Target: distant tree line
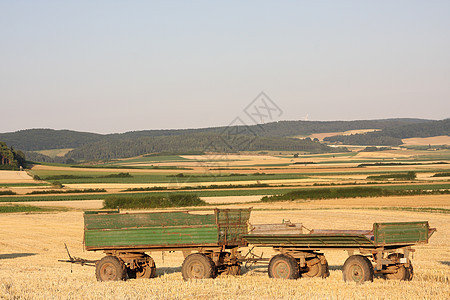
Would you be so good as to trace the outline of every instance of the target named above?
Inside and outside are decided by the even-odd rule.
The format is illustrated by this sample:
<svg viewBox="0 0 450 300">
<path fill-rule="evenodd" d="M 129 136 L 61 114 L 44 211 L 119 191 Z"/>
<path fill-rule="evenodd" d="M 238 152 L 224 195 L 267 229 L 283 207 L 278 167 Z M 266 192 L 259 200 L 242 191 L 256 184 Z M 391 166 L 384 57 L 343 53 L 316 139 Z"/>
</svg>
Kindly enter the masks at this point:
<svg viewBox="0 0 450 300">
<path fill-rule="evenodd" d="M 124 140 L 106 141 L 102 141 L 83 146 L 73 150 L 66 154 L 66 158 L 70 158 L 76 160 L 106 160 L 118 158 L 132 157 L 149 153 L 168 152 L 198 151 L 207 152 L 220 152 L 231 153 L 241 151 L 257 151 L 264 150 L 287 151 L 296 151 L 317 153 L 349 151 L 346 149 L 338 149 L 330 147 L 315 141 L 281 137 L 266 137 L 242 135 L 228 135 L 224 136 L 211 133 L 201 133 L 187 135 L 146 137 Z"/>
<path fill-rule="evenodd" d="M 101 134 L 63 130 L 41 129 L 31 129 L 8 133 L 0 133 L 0 139 L 9 145 L 21 150 L 32 151 L 36 151 L 50 149 L 77 148 L 84 145 L 102 141 L 133 140 L 139 138 L 148 137 L 189 135 L 202 133 L 217 134 L 222 134 L 228 130 L 228 127 L 213 127 L 209 128 L 189 129 L 161 130 L 151 130 L 135 131 L 118 134 Z M 238 132 L 251 135 L 275 137 L 290 137 L 300 135 L 308 135 L 313 133 L 330 132 L 336 132 L 360 129 L 385 129 L 405 125 L 423 124 L 431 121 L 428 120 L 416 119 L 383 119 L 380 120 L 338 121 L 281 121 L 257 125 L 243 126 L 243 125 L 235 127 Z"/>
<path fill-rule="evenodd" d="M 349 145 L 369 145 L 392 146 L 397 146 L 402 144 L 402 139 L 416 137 L 428 137 L 446 135 L 450 135 L 450 119 L 444 119 L 444 120 L 397 126 L 398 127 L 387 128 L 380 131 L 371 132 L 360 134 L 348 135 L 344 136 L 342 135 L 327 137 L 323 140 L 332 143 L 339 143 Z"/>
<path fill-rule="evenodd" d="M 318 140 L 288 138 L 293 136 L 324 132 L 337 132 L 358 129 L 381 129 L 380 131 L 344 136 L 334 136 L 323 139 L 329 143 L 374 146 L 396 146 L 402 144 L 402 138 L 415 137 L 424 137 L 449 134 L 449 119 L 438 121 L 415 119 L 386 119 L 380 120 L 345 121 L 282 121 L 250 126 L 218 127 L 194 129 L 164 130 L 148 130 L 106 135 L 65 130 L 38 129 L 24 130 L 12 133 L 0 134 L 0 140 L 5 141 L 17 149 L 28 150 L 25 154 L 30 161 L 34 161 L 58 163 L 73 163 L 80 160 L 105 160 L 130 157 L 151 153 L 170 152 L 174 153 L 199 152 L 223 152 L 252 151 L 291 151 L 317 153 L 346 151 L 346 149 L 336 149 L 320 143 Z M 75 148 L 63 157 L 51 157 L 30 151 L 33 150 Z"/>
<path fill-rule="evenodd" d="M 328 137 L 324 138 L 324 141 L 332 143 L 338 143 L 346 145 L 369 145 L 392 146 L 397 146 L 401 144 L 403 139 L 385 135 L 381 132 L 369 132 L 363 134 L 341 135 Z"/>
<path fill-rule="evenodd" d="M 30 151 L 24 151 L 26 157 L 28 161 L 35 162 L 55 163 L 62 164 L 72 164 L 76 162 L 72 159 L 65 157 L 62 156 L 52 157 L 36 152 Z"/>
<path fill-rule="evenodd" d="M 26 161 L 24 153 L 21 150 L 17 151 L 12 148 L 13 147 L 9 148 L 6 143 L 2 142 L 0 142 L 0 169 L 6 170 L 17 170 L 21 167 L 25 167 L 26 165 Z"/>
</svg>

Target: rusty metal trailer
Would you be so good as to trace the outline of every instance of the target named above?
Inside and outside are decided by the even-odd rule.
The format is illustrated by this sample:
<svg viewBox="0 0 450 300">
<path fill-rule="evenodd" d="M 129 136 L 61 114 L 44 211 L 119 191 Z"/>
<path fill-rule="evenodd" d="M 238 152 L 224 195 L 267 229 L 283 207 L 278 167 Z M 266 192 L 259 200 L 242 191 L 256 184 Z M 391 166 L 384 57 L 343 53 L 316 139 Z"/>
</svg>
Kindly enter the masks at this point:
<svg viewBox="0 0 450 300">
<path fill-rule="evenodd" d="M 251 225 L 249 221 L 251 209 L 215 209 L 207 211 L 183 211 L 140 213 L 121 213 L 117 210 L 113 211 L 87 211 L 84 215 L 84 248 L 89 251 L 102 251 L 107 255 L 96 262 L 70 256 L 68 262 L 96 266 L 96 276 L 99 281 L 122 280 L 129 278 L 150 278 L 155 276 L 156 266 L 150 254 L 154 251 L 182 251 L 185 258 L 181 268 L 182 275 L 185 280 L 192 279 L 213 278 L 220 274 L 240 275 L 242 263 L 268 261 L 268 277 L 294 279 L 301 277 L 325 277 L 329 276 L 328 263 L 322 251 L 336 249 L 349 251 L 349 256 L 342 267 L 344 280 L 357 282 L 372 281 L 374 273 L 381 274 L 387 279 L 411 280 L 413 276 L 413 269 L 409 255 L 414 252 L 413 245 L 426 243 L 435 230 L 425 222 L 374 223 L 372 230 L 308 230 L 301 224 L 295 224 L 288 221 L 281 224 L 263 224 Z M 242 256 L 240 250 L 250 245 L 254 247 L 270 247 L 279 253 L 270 258 L 252 256 L 252 248 L 246 255 Z"/>
<path fill-rule="evenodd" d="M 436 229 L 430 228 L 428 222 L 398 222 L 396 223 L 375 223 L 372 230 L 310 230 L 309 233 L 296 234 L 253 231 L 243 236 L 248 243 L 259 247 L 271 247 L 279 253 L 271 258 L 268 268 L 269 277 L 295 279 L 301 276 L 308 277 L 325 277 L 329 276 L 328 264 L 322 251 L 334 249 L 349 251 L 349 256 L 343 266 L 343 277 L 345 281 L 353 281 L 357 282 L 372 281 L 374 274 L 382 274 L 386 279 L 411 280 L 413 276 L 413 267 L 409 256 L 414 250 L 412 246 L 418 244 L 425 244 Z"/>
<path fill-rule="evenodd" d="M 240 274 L 239 253 L 239 247 L 246 246 L 247 242 L 242 237 L 248 230 L 248 222 L 250 215 L 250 209 L 217 209 L 207 212 L 202 211 L 192 212 L 183 211 L 140 213 L 121 213 L 117 211 L 89 211 L 84 213 L 84 242 L 86 250 L 93 251 L 103 251 L 107 255 L 95 263 L 96 269 L 96 276 L 99 281 L 116 280 L 123 280 L 127 278 L 150 278 L 155 276 L 156 266 L 154 260 L 148 253 L 155 251 L 182 251 L 185 256 L 181 271 L 184 279 L 203 278 L 213 278 L 219 273 Z"/>
</svg>

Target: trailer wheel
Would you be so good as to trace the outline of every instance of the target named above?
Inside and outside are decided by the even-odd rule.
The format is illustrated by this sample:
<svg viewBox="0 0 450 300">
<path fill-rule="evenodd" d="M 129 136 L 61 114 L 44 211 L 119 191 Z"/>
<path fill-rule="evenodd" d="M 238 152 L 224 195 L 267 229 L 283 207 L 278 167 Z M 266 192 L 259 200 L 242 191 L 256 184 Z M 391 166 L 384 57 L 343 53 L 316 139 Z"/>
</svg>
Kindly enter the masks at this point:
<svg viewBox="0 0 450 300">
<path fill-rule="evenodd" d="M 229 275 L 236 276 L 241 275 L 241 266 L 239 265 L 230 265 L 232 266 L 227 266 L 227 267 L 224 273 L 221 274 L 225 275 Z"/>
<path fill-rule="evenodd" d="M 372 264 L 367 257 L 360 255 L 353 255 L 348 257 L 343 266 L 343 277 L 344 281 L 353 281 L 358 283 L 362 283 L 366 281 L 373 281 L 374 272 Z"/>
<path fill-rule="evenodd" d="M 399 280 L 408 281 L 412 280 L 413 276 L 413 268 L 411 262 L 407 268 L 404 264 L 399 264 L 400 258 L 404 258 L 404 255 L 400 253 L 393 253 L 388 256 L 388 259 L 392 259 L 398 262 L 394 267 L 396 267 L 395 273 L 387 273 L 383 274 L 385 279 L 392 280 Z"/>
<path fill-rule="evenodd" d="M 215 278 L 217 273 L 216 271 L 216 267 L 213 261 L 207 256 L 203 254 L 199 253 L 194 253 L 187 256 L 182 265 L 181 269 L 182 275 L 184 280 L 195 279 Z"/>
<path fill-rule="evenodd" d="M 294 257 L 284 254 L 280 254 L 273 256 L 269 263 L 268 270 L 268 274 L 270 278 L 294 279 L 299 278 L 299 267 L 297 262 Z"/>
<path fill-rule="evenodd" d="M 413 278 L 414 274 L 413 270 L 413 266 L 410 262 L 409 267 L 407 267 L 407 271 L 408 275 L 406 279 L 407 281 L 411 281 Z"/>
<path fill-rule="evenodd" d="M 325 278 L 329 276 L 329 269 L 328 262 L 325 260 L 324 259 L 325 263 L 322 263 L 322 261 L 320 261 L 315 264 L 308 267 L 308 271 L 300 274 L 302 275 L 300 276 L 311 277 L 318 277 Z"/>
<path fill-rule="evenodd" d="M 144 278 L 154 278 L 156 274 L 156 265 L 154 261 L 149 255 L 145 255 L 146 262 L 141 266 L 135 270 L 137 279 Z"/>
<path fill-rule="evenodd" d="M 104 256 L 96 265 L 96 277 L 98 281 L 111 281 L 126 280 L 126 268 L 124 263 L 115 256 Z"/>
</svg>

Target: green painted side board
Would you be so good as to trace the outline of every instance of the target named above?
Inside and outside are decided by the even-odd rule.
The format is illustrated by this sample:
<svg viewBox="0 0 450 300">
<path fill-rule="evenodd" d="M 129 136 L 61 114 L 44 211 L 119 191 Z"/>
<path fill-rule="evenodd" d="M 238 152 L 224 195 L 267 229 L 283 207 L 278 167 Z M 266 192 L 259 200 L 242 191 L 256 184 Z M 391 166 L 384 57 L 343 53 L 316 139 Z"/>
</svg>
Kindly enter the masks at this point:
<svg viewBox="0 0 450 300">
<path fill-rule="evenodd" d="M 217 244 L 218 236 L 217 227 L 212 225 L 197 227 L 184 227 L 180 226 L 168 227 L 131 228 L 127 229 L 109 230 L 90 230 L 85 232 L 85 242 L 86 248 L 121 247 L 130 247 L 130 248 L 150 246 L 185 245 L 211 244 L 212 243 Z"/>
<path fill-rule="evenodd" d="M 424 221 L 425 222 L 408 222 L 386 223 L 375 223 L 373 231 L 374 231 L 375 243 L 378 245 L 401 244 L 407 244 L 426 243 L 428 242 L 429 226 L 428 222 Z"/>
<path fill-rule="evenodd" d="M 215 218 L 214 214 L 190 214 L 186 212 L 161 212 L 157 213 L 117 213 L 95 214 L 85 214 L 85 230 L 102 229 L 118 229 L 129 228 L 150 227 L 173 226 L 179 226 L 183 225 L 187 226 L 206 225 L 210 225 L 215 224 Z"/>
<path fill-rule="evenodd" d="M 85 226 L 84 236 L 86 249 L 91 250 L 101 249 L 150 248 L 164 247 L 197 246 L 205 245 L 214 246 L 242 246 L 246 244 L 241 235 L 248 233 L 248 222 L 251 209 L 215 209 L 213 213 L 190 212 L 166 212 L 144 213 L 120 213 L 116 211 L 102 212 L 86 212 L 84 216 Z"/>
</svg>

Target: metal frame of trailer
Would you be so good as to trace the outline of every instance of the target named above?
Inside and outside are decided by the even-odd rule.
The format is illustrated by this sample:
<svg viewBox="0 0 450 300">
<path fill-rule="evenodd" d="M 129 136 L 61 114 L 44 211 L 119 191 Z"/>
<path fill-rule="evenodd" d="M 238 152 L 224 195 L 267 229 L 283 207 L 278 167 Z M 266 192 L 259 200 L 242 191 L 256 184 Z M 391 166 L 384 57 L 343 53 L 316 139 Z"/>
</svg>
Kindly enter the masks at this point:
<svg viewBox="0 0 450 300">
<path fill-rule="evenodd" d="M 381 274 L 387 279 L 411 280 L 413 276 L 413 269 L 409 255 L 414 252 L 413 245 L 428 243 L 428 239 L 437 229 L 430 228 L 428 222 L 396 222 L 394 223 L 375 223 L 372 230 L 313 230 L 305 234 L 275 234 L 260 232 L 252 233 L 242 236 L 250 244 L 260 247 L 271 247 L 279 253 L 270 260 L 268 271 L 270 277 L 295 279 L 301 276 L 308 277 L 325 277 L 329 276 L 328 264 L 323 253 L 319 252 L 325 250 L 345 250 L 349 252 L 349 257 L 344 264 L 343 269 L 344 280 L 357 282 L 372 281 L 374 274 Z"/>
</svg>

